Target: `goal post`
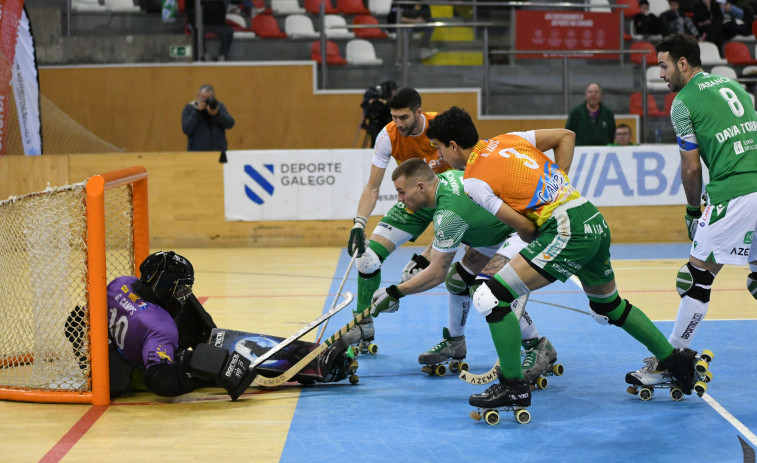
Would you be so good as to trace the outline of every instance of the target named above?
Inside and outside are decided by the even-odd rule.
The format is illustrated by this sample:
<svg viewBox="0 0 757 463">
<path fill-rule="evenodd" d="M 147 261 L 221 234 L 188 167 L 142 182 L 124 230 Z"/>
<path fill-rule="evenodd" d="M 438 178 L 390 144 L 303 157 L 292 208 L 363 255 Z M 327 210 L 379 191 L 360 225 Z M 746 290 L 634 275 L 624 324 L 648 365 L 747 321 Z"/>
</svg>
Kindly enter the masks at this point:
<svg viewBox="0 0 757 463">
<path fill-rule="evenodd" d="M 108 333 L 107 282 L 120 275 L 138 275 L 138 266 L 149 254 L 149 235 L 146 169 L 138 166 L 90 177 L 86 181 L 0 201 L 0 399 L 36 402 L 109 404 L 110 400 L 108 367 Z"/>
</svg>

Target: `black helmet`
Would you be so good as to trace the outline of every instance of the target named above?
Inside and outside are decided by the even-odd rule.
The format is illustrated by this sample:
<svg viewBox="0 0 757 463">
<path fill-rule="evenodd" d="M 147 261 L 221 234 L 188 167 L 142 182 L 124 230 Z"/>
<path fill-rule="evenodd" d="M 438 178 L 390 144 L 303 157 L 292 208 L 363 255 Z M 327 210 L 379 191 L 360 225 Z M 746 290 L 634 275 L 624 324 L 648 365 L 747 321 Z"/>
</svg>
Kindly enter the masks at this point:
<svg viewBox="0 0 757 463">
<path fill-rule="evenodd" d="M 192 286 L 194 282 L 194 272 L 191 263 L 185 258 L 171 251 L 167 252 L 162 251 L 149 255 L 140 266 L 140 280 L 149 286 L 165 305 L 175 299 L 181 306 L 192 293 Z"/>
</svg>

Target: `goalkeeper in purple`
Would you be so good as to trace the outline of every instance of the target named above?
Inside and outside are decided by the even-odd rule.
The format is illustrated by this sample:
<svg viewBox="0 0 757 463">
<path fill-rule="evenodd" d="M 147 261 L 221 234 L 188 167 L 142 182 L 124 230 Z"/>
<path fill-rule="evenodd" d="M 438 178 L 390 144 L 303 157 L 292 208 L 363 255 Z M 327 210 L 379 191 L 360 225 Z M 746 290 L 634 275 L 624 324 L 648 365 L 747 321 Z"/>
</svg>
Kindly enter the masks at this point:
<svg viewBox="0 0 757 463">
<path fill-rule="evenodd" d="M 118 396 L 130 391 L 134 369 L 144 371 L 144 382 L 151 392 L 161 396 L 172 397 L 190 392 L 200 387 L 217 386 L 224 388 L 235 401 L 253 381 L 255 374 L 250 369 L 250 360 L 240 354 L 205 343 L 215 325 L 193 294 L 194 272 L 190 261 L 173 252 L 157 252 L 147 257 L 140 267 L 140 278 L 125 276 L 116 278 L 107 286 L 110 351 L 110 374 L 111 396 Z"/>
</svg>

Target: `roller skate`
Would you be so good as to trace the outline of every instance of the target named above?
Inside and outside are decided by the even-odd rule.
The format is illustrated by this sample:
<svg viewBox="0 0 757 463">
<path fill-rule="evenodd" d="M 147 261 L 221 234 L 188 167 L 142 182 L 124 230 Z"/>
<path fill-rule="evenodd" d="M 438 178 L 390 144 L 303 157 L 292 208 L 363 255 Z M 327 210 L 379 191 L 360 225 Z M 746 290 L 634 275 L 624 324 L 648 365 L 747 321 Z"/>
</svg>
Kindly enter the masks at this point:
<svg viewBox="0 0 757 463">
<path fill-rule="evenodd" d="M 451 337 L 446 326 L 443 330 L 443 340 L 427 351 L 419 355 L 418 361 L 423 366 L 420 370 L 432 376 L 443 376 L 446 374 L 447 364 L 452 373 L 457 373 L 468 370 L 468 364 L 463 361 L 467 352 L 464 335 L 456 337 Z"/>
<path fill-rule="evenodd" d="M 529 383 L 531 390 L 537 389 L 545 389 L 548 384 L 547 375 L 561 376 L 564 372 L 564 366 L 556 362 L 557 356 L 556 351 L 553 346 L 547 338 L 541 337 L 522 341 L 522 345 L 525 349 L 522 354 L 522 367 L 524 379 Z"/>
<path fill-rule="evenodd" d="M 353 349 L 349 348 L 349 344 L 341 337 L 337 342 L 333 344 L 319 356 L 317 362 L 323 377 L 323 382 L 337 382 L 347 378 L 350 384 L 357 384 L 359 380 L 359 376 L 355 374 L 358 368 L 358 364 Z"/>
<path fill-rule="evenodd" d="M 499 411 L 512 411 L 517 422 L 524 425 L 530 421 L 530 414 L 526 409 L 531 403 L 531 389 L 528 382 L 523 379 L 506 379 L 497 371 L 500 382 L 495 383 L 482 393 L 470 395 L 469 405 L 477 407 L 477 411 L 472 411 L 469 416 L 478 422 L 483 418 L 488 425 L 495 425 L 500 421 Z"/>
<path fill-rule="evenodd" d="M 348 345 L 354 346 L 352 349 L 354 355 L 367 353 L 374 354 L 378 353 L 378 346 L 372 342 L 374 339 L 375 330 L 374 329 L 372 317 L 366 317 L 358 324 L 344 335 L 341 339 L 345 339 Z"/>
<path fill-rule="evenodd" d="M 628 384 L 627 392 L 638 396 L 642 401 L 649 401 L 653 396 L 655 388 L 669 389 L 671 398 L 675 401 L 681 401 L 685 395 L 690 395 L 693 389 L 700 398 L 706 391 L 708 383 L 712 380 L 713 375 L 709 370 L 709 364 L 715 356 L 710 350 L 703 350 L 699 356 L 695 351 L 688 349 L 675 349 L 670 357 L 661 363 L 656 357 L 649 357 L 643 360 L 645 364 L 641 369 L 627 374 L 625 379 Z"/>
</svg>

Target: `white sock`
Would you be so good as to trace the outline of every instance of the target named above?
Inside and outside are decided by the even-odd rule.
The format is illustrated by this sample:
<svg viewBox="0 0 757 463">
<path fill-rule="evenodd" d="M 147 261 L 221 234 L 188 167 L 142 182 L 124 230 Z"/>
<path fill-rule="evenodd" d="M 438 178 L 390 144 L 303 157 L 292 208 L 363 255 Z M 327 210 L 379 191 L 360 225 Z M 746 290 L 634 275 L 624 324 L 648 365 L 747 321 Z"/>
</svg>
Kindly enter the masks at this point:
<svg viewBox="0 0 757 463">
<path fill-rule="evenodd" d="M 669 338 L 669 342 L 676 348 L 688 348 L 690 345 L 696 331 L 700 324 L 704 319 L 707 312 L 709 303 L 699 301 L 688 296 L 684 296 L 681 300 L 673 330 Z"/>
<path fill-rule="evenodd" d="M 522 335 L 521 338 L 523 340 L 539 338 L 539 333 L 535 325 L 525 309 L 520 320 L 520 326 Z"/>
<path fill-rule="evenodd" d="M 449 333 L 451 337 L 456 337 L 464 335 L 466 319 L 470 308 L 471 300 L 468 295 L 457 295 L 449 293 L 448 296 L 448 308 L 449 314 L 448 327 Z"/>
</svg>

